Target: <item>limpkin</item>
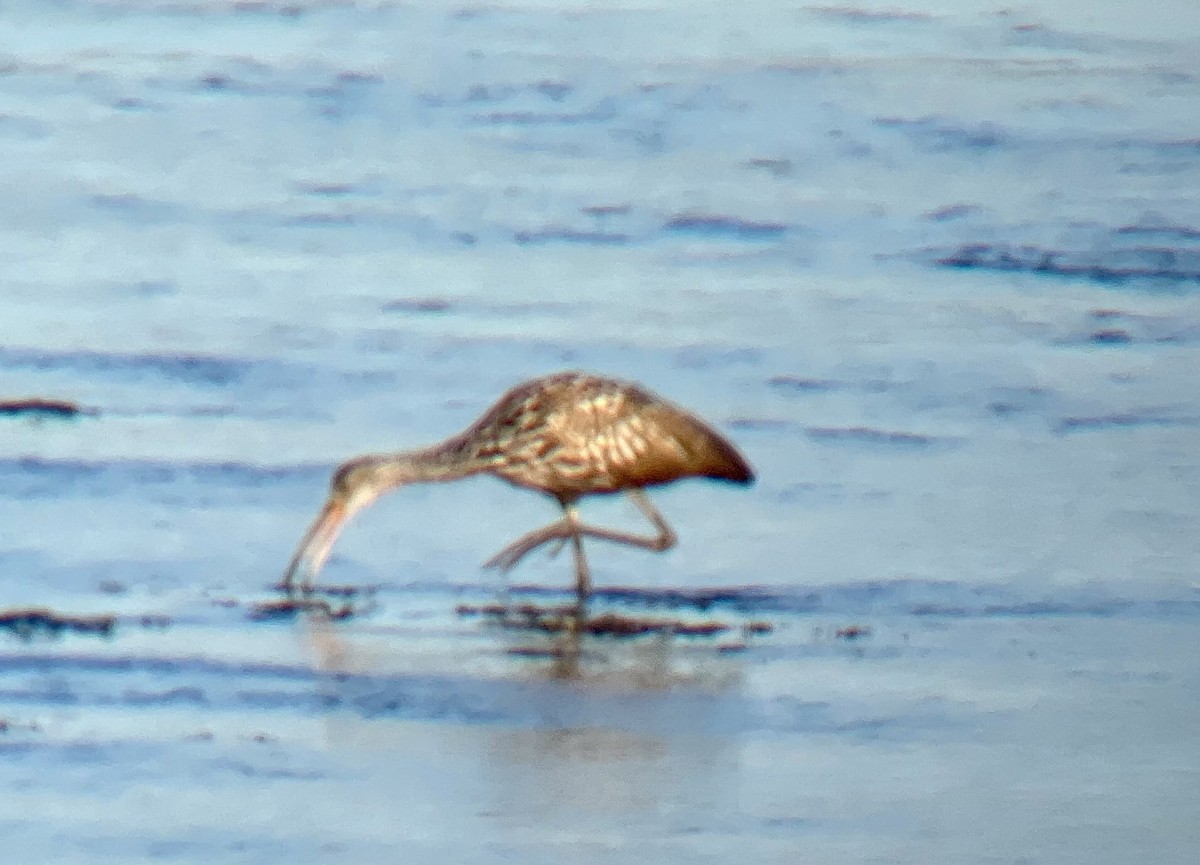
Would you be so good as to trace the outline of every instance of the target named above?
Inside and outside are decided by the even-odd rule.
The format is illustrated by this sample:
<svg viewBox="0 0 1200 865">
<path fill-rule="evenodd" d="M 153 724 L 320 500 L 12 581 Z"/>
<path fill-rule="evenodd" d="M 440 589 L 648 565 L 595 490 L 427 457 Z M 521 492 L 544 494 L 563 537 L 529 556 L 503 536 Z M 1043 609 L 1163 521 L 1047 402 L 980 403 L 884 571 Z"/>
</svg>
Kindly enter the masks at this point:
<svg viewBox="0 0 1200 865">
<path fill-rule="evenodd" d="M 509 390 L 469 428 L 444 442 L 422 450 L 360 456 L 343 463 L 333 472 L 328 500 L 297 548 L 278 587 L 291 592 L 298 572 L 303 574 L 301 589 L 309 592 L 344 523 L 382 494 L 410 483 L 448 481 L 479 474 L 493 474 L 515 485 L 549 495 L 563 507 L 562 518 L 515 540 L 484 564 L 507 572 L 534 549 L 552 542 L 573 543 L 578 609 L 582 616 L 592 583 L 582 541 L 585 536 L 655 551 L 664 551 L 676 544 L 677 536 L 642 489 L 690 477 L 707 477 L 744 485 L 754 482 L 754 471 L 733 444 L 702 420 L 634 383 L 580 372 L 564 372 L 530 380 Z M 656 535 L 646 536 L 589 525 L 581 520 L 576 504 L 586 495 L 625 492 L 658 531 Z"/>
</svg>

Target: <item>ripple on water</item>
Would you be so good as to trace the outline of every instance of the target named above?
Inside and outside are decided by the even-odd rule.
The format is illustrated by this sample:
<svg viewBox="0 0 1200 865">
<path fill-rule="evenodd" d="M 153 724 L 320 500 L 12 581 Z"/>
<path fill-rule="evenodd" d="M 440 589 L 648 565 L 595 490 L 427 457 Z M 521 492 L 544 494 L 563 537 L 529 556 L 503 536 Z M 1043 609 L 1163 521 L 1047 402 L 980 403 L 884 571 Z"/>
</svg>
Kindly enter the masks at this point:
<svg viewBox="0 0 1200 865">
<path fill-rule="evenodd" d="M 0 348 L 0 368 L 63 371 L 90 374 L 157 377 L 189 384 L 224 386 L 239 382 L 255 367 L 282 368 L 280 362 L 263 360 L 188 353 L 136 353 L 20 348 Z"/>
<path fill-rule="evenodd" d="M 931 248 L 915 252 L 914 257 L 940 267 L 968 270 L 1023 272 L 1054 277 L 1079 278 L 1106 284 L 1122 284 L 1137 281 L 1183 285 L 1200 282 L 1200 250 L 1177 246 L 1120 246 L 1079 249 L 1052 248 L 1034 244 L 977 242 L 968 242 L 949 248 Z"/>
<path fill-rule="evenodd" d="M 863 426 L 836 427 L 830 426 L 808 427 L 806 434 L 814 440 L 838 443 L 860 444 L 870 446 L 895 446 L 922 449 L 937 445 L 947 445 L 953 443 L 953 439 L 925 434 Z"/>
<path fill-rule="evenodd" d="M 1151 427 L 1189 427 L 1200 426 L 1200 416 L 1185 416 L 1156 411 L 1119 412 L 1090 416 L 1069 416 L 1061 419 L 1054 429 L 1061 435 L 1075 433 L 1094 432 Z"/>
<path fill-rule="evenodd" d="M 59 497 L 69 490 L 76 494 L 105 496 L 124 490 L 152 486 L 172 486 L 186 481 L 209 487 L 244 489 L 268 486 L 284 481 L 307 481 L 328 476 L 329 466 L 322 464 L 299 464 L 276 466 L 239 462 L 184 462 L 126 459 L 104 460 L 76 460 L 33 457 L 0 458 L 0 496 L 22 499 L 50 495 Z"/>
<path fill-rule="evenodd" d="M 668 233 L 685 234 L 703 237 L 720 238 L 730 238 L 744 240 L 772 240 L 781 238 L 790 228 L 784 223 L 746 219 L 725 214 L 694 212 L 685 212 L 673 216 L 664 223 L 663 228 Z"/>
</svg>

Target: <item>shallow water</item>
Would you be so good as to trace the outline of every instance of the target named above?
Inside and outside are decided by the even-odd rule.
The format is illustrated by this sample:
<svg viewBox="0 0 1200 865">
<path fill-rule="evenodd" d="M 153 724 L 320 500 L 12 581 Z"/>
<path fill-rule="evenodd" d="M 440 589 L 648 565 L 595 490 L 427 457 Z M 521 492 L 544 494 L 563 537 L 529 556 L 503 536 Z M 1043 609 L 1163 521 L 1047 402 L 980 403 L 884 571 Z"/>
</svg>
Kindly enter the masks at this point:
<svg viewBox="0 0 1200 865">
<path fill-rule="evenodd" d="M 0 773 L 9 797 L 0 825 L 10 853 L 37 862 L 385 862 L 403 854 L 466 862 L 834 860 L 857 862 L 1191 862 L 1200 839 L 1200 755 L 1191 740 L 1200 694 L 1194 635 L 1200 614 L 1200 68 L 1200 19 L 1187 2 L 1131 13 L 1120 4 L 872 7 L 698 4 L 565 9 L 552 5 L 161 2 L 11 3 L 0 15 L 0 249 L 0 397 L 47 396 L 95 409 L 79 417 L 0 415 L 0 606 L 116 616 L 112 634 L 0 635 Z M 537 655 L 547 639 L 454 612 L 493 599 L 503 585 L 478 565 L 512 538 L 554 516 L 553 505 L 489 479 L 405 490 L 360 516 L 339 543 L 324 580 L 367 587 L 349 621 L 254 617 L 324 494 L 331 466 L 354 453 L 423 445 L 461 429 L 513 382 L 567 366 L 632 377 L 712 420 L 743 448 L 761 477 L 751 491 L 690 482 L 653 495 L 682 540 L 667 556 L 590 545 L 601 609 L 729 625 L 716 638 L 589 639 L 576 678 Z M 571 580 L 566 558 L 533 557 L 513 573 L 514 597 L 558 604 Z M 637 526 L 634 509 L 606 500 L 586 507 L 597 522 Z"/>
</svg>

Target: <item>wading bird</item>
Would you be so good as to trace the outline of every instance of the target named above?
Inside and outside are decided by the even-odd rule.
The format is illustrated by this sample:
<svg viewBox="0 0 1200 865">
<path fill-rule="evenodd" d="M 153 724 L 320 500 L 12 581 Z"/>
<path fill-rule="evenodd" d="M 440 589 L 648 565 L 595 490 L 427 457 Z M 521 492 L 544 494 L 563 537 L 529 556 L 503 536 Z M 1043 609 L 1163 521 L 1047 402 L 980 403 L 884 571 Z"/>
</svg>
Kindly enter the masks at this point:
<svg viewBox="0 0 1200 865">
<path fill-rule="evenodd" d="M 278 587 L 291 592 L 300 573 L 302 590 L 309 592 L 345 522 L 381 495 L 409 483 L 449 481 L 478 474 L 493 474 L 515 485 L 549 495 L 563 507 L 564 517 L 515 540 L 484 564 L 506 572 L 536 548 L 552 542 L 573 543 L 579 616 L 583 615 L 591 583 L 582 541 L 585 536 L 660 552 L 676 544 L 674 532 L 642 490 L 688 477 L 708 477 L 741 484 L 753 483 L 754 473 L 745 459 L 731 443 L 702 420 L 633 383 L 579 372 L 566 372 L 530 380 L 511 389 L 464 432 L 424 450 L 360 456 L 343 463 L 333 472 L 328 500 L 297 548 Z M 652 537 L 584 524 L 576 504 L 585 495 L 625 492 L 658 531 Z"/>
</svg>

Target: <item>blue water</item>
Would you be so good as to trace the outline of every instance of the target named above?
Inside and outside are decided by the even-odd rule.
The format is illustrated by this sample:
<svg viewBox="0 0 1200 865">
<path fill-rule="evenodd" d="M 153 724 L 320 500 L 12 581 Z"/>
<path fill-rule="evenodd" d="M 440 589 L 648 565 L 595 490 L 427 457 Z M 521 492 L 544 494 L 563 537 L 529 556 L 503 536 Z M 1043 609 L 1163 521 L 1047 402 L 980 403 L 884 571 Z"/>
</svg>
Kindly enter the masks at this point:
<svg viewBox="0 0 1200 865">
<path fill-rule="evenodd" d="M 0 634 L 0 828 L 11 856 L 50 862 L 393 862 L 400 856 L 464 862 L 731 862 L 1192 862 L 1200 845 L 1200 755 L 1191 732 L 1200 707 L 1200 387 L 1200 15 L 1192 5 L 930 3 L 921 6 L 653 5 L 133 2 L 7 3 L 0 15 L 0 398 L 66 398 L 94 411 L 76 418 L 0 415 L 0 606 L 116 616 L 112 636 Z M 370 588 L 345 622 L 255 616 L 324 495 L 331 467 L 355 453 L 421 446 L 460 430 L 512 383 L 565 367 L 631 377 L 711 420 L 743 448 L 761 478 L 751 490 L 691 482 L 653 494 L 682 540 L 668 555 L 590 545 L 601 609 L 728 625 L 717 637 L 588 641 L 579 678 L 561 681 L 532 636 L 454 612 L 495 598 L 503 584 L 479 564 L 513 538 L 555 516 L 555 505 L 490 479 L 407 489 L 363 513 L 341 539 L 323 579 Z M 570 561 L 535 555 L 511 575 L 524 598 L 566 600 Z M 637 528 L 639 515 L 619 500 L 587 503 L 595 522 Z"/>
</svg>

